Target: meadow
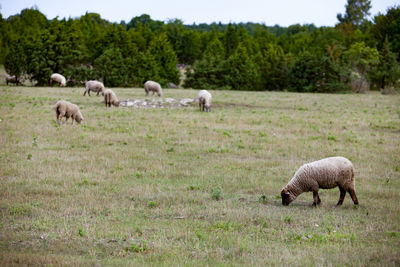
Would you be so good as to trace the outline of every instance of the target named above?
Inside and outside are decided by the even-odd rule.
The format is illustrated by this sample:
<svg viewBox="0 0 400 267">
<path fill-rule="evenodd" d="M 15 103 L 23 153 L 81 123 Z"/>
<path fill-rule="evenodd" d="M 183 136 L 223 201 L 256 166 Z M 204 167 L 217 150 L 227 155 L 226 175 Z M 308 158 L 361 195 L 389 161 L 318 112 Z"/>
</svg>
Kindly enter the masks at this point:
<svg viewBox="0 0 400 267">
<path fill-rule="evenodd" d="M 136 109 L 127 107 L 105 108 L 102 96 L 83 97 L 83 88 L 0 86 L 0 265 L 57 265 L 238 266 L 290 265 L 294 266 L 400 266 L 400 95 L 385 96 L 373 91 L 367 94 L 316 94 L 276 92 L 212 91 L 213 103 L 211 113 L 200 112 L 197 105 L 176 109 Z M 356 168 L 356 192 L 361 205 L 354 206 L 348 193 L 342 206 L 336 207 L 340 189 L 320 190 L 321 206 L 312 208 L 312 193 L 305 193 L 289 206 L 281 206 L 280 191 L 303 163 L 337 155 L 349 158 Z M 61 98 L 79 105 L 86 121 L 80 124 L 58 126 L 53 106 Z M 139 88 L 113 88 L 120 99 L 145 99 L 144 90 Z M 183 98 L 196 97 L 198 90 L 164 89 L 164 97 Z"/>
</svg>

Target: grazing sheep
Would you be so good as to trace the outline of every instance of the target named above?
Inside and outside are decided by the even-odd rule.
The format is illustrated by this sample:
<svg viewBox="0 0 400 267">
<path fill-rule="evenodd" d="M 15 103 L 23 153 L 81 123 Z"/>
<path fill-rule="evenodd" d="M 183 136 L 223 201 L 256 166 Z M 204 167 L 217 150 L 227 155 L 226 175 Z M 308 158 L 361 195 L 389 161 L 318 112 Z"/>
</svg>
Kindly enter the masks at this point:
<svg viewBox="0 0 400 267">
<path fill-rule="evenodd" d="M 319 189 L 330 189 L 338 186 L 340 190 L 340 197 L 337 205 L 342 205 L 347 191 L 349 193 L 355 205 L 359 204 L 355 192 L 354 168 L 352 163 L 347 159 L 343 157 L 331 157 L 305 164 L 299 168 L 287 185 L 281 190 L 282 204 L 284 205 L 288 205 L 304 192 L 313 191 L 314 206 L 321 203 L 318 192 Z"/>
<path fill-rule="evenodd" d="M 154 92 L 153 93 L 152 95 L 154 95 L 154 93 L 158 93 L 157 94 L 160 98 L 162 95 L 162 89 L 159 83 L 152 81 L 148 81 L 144 83 L 144 89 L 146 93 L 146 96 L 148 96 L 150 91 Z"/>
<path fill-rule="evenodd" d="M 200 110 L 208 112 L 212 111 L 211 110 L 211 105 L 212 97 L 210 93 L 206 90 L 201 90 L 198 95 L 199 103 Z"/>
<path fill-rule="evenodd" d="M 87 92 L 90 97 L 90 91 L 97 92 L 97 97 L 101 91 L 103 96 L 104 94 L 104 89 L 105 91 L 104 85 L 103 83 L 95 80 L 90 80 L 85 83 L 85 91 L 83 95 L 84 97 L 86 93 Z"/>
<path fill-rule="evenodd" d="M 61 85 L 59 86 L 65 87 L 66 85 L 66 80 L 64 76 L 58 73 L 53 73 L 50 78 L 50 86 L 52 86 L 53 82 L 53 81 L 58 83 Z"/>
<path fill-rule="evenodd" d="M 6 85 L 7 84 L 8 86 L 8 83 L 16 83 L 14 84 L 18 85 L 20 81 L 19 80 L 15 75 L 11 76 L 7 74 L 5 74 Z"/>
<path fill-rule="evenodd" d="M 76 122 L 81 123 L 84 119 L 82 115 L 78 106 L 67 101 L 61 100 L 56 103 L 55 108 L 57 119 L 58 124 L 61 125 L 61 120 L 63 117 L 67 117 L 66 118 L 65 124 L 71 116 L 72 119 L 72 125 L 74 120 L 76 120 Z"/>
<path fill-rule="evenodd" d="M 120 102 L 119 102 L 117 97 L 115 93 L 110 89 L 108 89 L 104 91 L 104 96 L 105 106 L 111 107 L 111 105 L 118 107 Z"/>
</svg>

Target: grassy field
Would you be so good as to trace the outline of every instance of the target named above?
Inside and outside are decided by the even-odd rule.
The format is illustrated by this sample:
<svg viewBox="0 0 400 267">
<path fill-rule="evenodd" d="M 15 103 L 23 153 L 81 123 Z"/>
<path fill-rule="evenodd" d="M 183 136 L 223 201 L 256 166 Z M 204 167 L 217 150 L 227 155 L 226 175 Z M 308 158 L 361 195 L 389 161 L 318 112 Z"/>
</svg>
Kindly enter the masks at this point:
<svg viewBox="0 0 400 267">
<path fill-rule="evenodd" d="M 212 113 L 199 112 L 196 105 L 179 109 L 136 109 L 125 107 L 105 109 L 101 96 L 82 97 L 83 88 L 14 87 L 0 86 L 0 265 L 152 265 L 203 265 L 216 266 L 257 265 L 400 266 L 400 96 L 383 96 L 377 93 L 361 94 L 299 94 L 295 93 L 211 91 L 213 98 Z M 355 208 L 347 193 L 343 206 L 335 207 L 339 197 L 339 188 L 320 191 L 322 206 L 312 208 L 312 193 L 305 193 L 288 207 L 281 205 L 280 190 L 303 163 L 334 155 L 346 156 L 356 167 L 356 192 L 361 205 Z M 85 120 L 83 124 L 57 126 L 53 106 L 60 98 L 79 104 Z M 145 98 L 143 89 L 116 89 L 119 99 Z M 184 98 L 197 96 L 196 90 L 164 90 L 165 97 Z"/>
</svg>

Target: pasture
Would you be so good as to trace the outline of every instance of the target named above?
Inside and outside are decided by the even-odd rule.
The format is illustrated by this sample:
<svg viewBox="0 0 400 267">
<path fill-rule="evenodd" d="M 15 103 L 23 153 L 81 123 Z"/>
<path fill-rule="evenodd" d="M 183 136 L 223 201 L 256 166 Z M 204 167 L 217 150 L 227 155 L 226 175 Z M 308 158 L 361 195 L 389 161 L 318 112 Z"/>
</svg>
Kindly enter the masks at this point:
<svg viewBox="0 0 400 267">
<path fill-rule="evenodd" d="M 0 86 L 0 265 L 127 265 L 170 266 L 193 265 L 226 266 L 305 265 L 350 266 L 400 266 L 400 95 L 384 96 L 373 92 L 366 94 L 306 94 L 279 92 L 212 91 L 213 103 L 210 113 L 200 112 L 197 105 L 176 109 L 105 108 L 102 96 L 82 97 L 84 88 L 16 87 Z M 320 190 L 322 206 L 312 208 L 312 193 L 305 193 L 289 206 L 282 206 L 279 193 L 302 163 L 337 155 L 348 157 L 356 168 L 356 192 L 361 205 L 355 207 L 347 193 L 343 206 L 336 207 L 340 189 Z M 85 119 L 83 124 L 57 126 L 53 106 L 59 98 L 78 104 Z M 113 88 L 120 99 L 145 99 L 144 89 Z M 164 96 L 180 99 L 197 97 L 197 90 L 164 89 Z"/>
</svg>

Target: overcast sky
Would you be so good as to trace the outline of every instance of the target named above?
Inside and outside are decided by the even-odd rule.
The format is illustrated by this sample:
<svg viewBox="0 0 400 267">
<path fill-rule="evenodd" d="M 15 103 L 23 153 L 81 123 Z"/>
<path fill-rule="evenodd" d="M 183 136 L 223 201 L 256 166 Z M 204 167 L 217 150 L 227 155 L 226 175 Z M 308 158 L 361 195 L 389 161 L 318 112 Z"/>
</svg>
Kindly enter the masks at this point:
<svg viewBox="0 0 400 267">
<path fill-rule="evenodd" d="M 101 17 L 112 22 L 129 21 L 134 17 L 143 14 L 149 14 L 152 19 L 165 21 L 172 18 L 182 19 L 185 24 L 220 22 L 224 23 L 235 22 L 249 22 L 264 23 L 269 26 L 277 24 L 284 26 L 296 24 L 309 24 L 313 23 L 317 26 L 334 26 L 337 22 L 336 13 L 344 13 L 347 0 L 198 0 L 194 1 L 186 0 L 133 0 L 129 1 L 117 0 L 70 0 L 66 1 L 48 0 L 0 0 L 2 14 L 4 18 L 17 14 L 23 9 L 35 6 L 50 19 L 55 17 L 64 18 L 75 18 L 90 12 L 100 13 Z M 400 0 L 372 0 L 371 16 L 380 13 L 386 13 L 387 8 L 396 5 L 400 5 Z"/>
</svg>

